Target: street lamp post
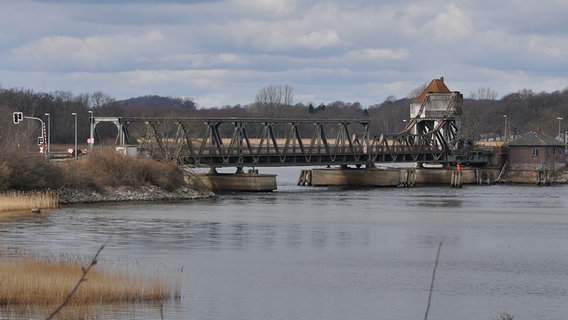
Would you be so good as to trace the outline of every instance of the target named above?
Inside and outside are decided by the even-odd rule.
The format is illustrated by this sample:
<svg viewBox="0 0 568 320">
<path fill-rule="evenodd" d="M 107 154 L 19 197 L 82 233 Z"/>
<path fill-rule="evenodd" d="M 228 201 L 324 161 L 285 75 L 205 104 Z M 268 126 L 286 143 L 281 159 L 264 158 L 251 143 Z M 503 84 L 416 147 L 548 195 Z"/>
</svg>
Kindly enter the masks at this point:
<svg viewBox="0 0 568 320">
<path fill-rule="evenodd" d="M 42 156 L 46 157 L 45 130 L 45 125 L 42 119 L 36 117 L 26 116 L 22 116 L 23 119 L 30 119 L 39 121 L 41 125 L 41 135 L 42 136 L 38 137 L 38 145 L 40 149 L 40 152 L 44 155 Z"/>
<path fill-rule="evenodd" d="M 505 118 L 504 136 L 504 141 L 507 142 L 507 122 L 508 118 L 506 114 L 502 116 Z"/>
<path fill-rule="evenodd" d="M 45 113 L 45 116 L 47 116 L 47 124 L 48 122 L 47 131 L 47 154 L 46 152 L 47 159 L 50 159 L 51 156 L 50 151 L 50 117 L 50 113 Z"/>
<path fill-rule="evenodd" d="M 561 134 L 561 122 L 563 119 L 562 117 L 558 117 L 556 118 L 558 121 L 558 139 L 562 141 Z"/>
<path fill-rule="evenodd" d="M 89 134 L 89 139 L 88 143 L 89 147 L 89 154 L 91 154 L 93 150 L 94 142 L 94 115 L 92 110 L 89 110 L 89 125 L 90 129 Z"/>
<path fill-rule="evenodd" d="M 72 116 L 74 116 L 74 151 L 75 159 L 79 158 L 78 157 L 77 150 L 77 113 L 72 113 Z"/>
</svg>

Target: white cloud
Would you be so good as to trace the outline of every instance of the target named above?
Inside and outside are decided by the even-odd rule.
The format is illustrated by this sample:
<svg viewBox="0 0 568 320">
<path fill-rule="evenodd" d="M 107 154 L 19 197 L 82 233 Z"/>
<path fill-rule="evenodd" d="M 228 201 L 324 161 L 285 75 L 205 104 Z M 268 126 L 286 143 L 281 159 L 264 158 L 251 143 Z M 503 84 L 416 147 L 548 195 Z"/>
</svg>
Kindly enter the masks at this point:
<svg viewBox="0 0 568 320">
<path fill-rule="evenodd" d="M 28 87 L 37 91 L 49 90 L 102 91 L 118 98 L 149 94 L 195 97 L 195 103 L 220 105 L 251 103 L 258 89 L 270 83 L 286 83 L 293 86 L 298 99 L 360 101 L 364 104 L 378 103 L 391 95 L 403 97 L 420 84 L 443 75 L 452 89 L 467 93 L 488 86 L 502 94 L 534 86 L 536 90 L 560 90 L 568 86 L 568 37 L 563 30 L 568 30 L 568 20 L 563 15 L 568 7 L 566 1 L 548 0 L 516 6 L 487 0 L 446 2 L 441 0 L 410 1 L 268 0 L 162 1 L 158 6 L 154 1 L 77 1 L 7 0 L 0 12 L 0 29 L 13 31 L 0 34 L 0 69 L 3 87 Z"/>
<path fill-rule="evenodd" d="M 568 49 L 566 40 L 558 39 L 545 39 L 540 36 L 531 36 L 528 43 L 528 47 L 531 48 L 544 56 L 548 56 L 555 59 L 566 59 L 568 52 L 566 49 Z M 564 48 L 561 47 L 563 44 Z M 555 40 L 557 41 L 550 41 Z"/>
<path fill-rule="evenodd" d="M 116 68 L 120 69 L 121 65 L 127 65 L 135 61 L 143 61 L 149 58 L 155 52 L 155 48 L 162 45 L 163 37 L 161 33 L 156 31 L 152 31 L 141 35 L 92 36 L 84 38 L 65 36 L 52 36 L 44 37 L 18 48 L 13 49 L 11 58 L 12 62 L 26 68 L 33 68 L 43 70 L 83 70 Z"/>
<path fill-rule="evenodd" d="M 210 54 L 200 53 L 198 54 L 185 54 L 165 55 L 161 56 L 157 59 L 159 64 L 167 66 L 170 68 L 181 69 L 197 69 L 210 68 L 222 65 L 235 67 L 238 66 L 250 64 L 249 58 L 245 56 L 232 53 L 228 53 Z"/>
<path fill-rule="evenodd" d="M 323 29 L 316 25 L 309 25 L 302 21 L 278 21 L 272 22 L 261 20 L 243 20 L 241 21 L 233 22 L 226 26 L 219 26 L 215 27 L 216 31 L 224 30 L 225 35 L 229 35 L 238 47 L 266 52 L 273 51 L 289 51 L 300 48 L 304 48 L 316 50 L 329 47 L 334 47 L 341 43 L 341 38 L 337 31 L 333 29 Z"/>
<path fill-rule="evenodd" d="M 250 12 L 253 11 L 258 12 L 264 14 L 268 14 L 272 16 L 286 16 L 292 13 L 296 10 L 298 0 L 231 0 L 230 2 L 234 3 L 234 5 L 238 7 L 246 10 Z"/>
<path fill-rule="evenodd" d="M 433 29 L 437 39 L 450 41 L 463 39 L 469 36 L 475 31 L 472 23 L 468 16 L 454 3 L 452 3 L 447 6 L 445 11 L 439 13 L 436 18 L 427 25 Z"/>
<path fill-rule="evenodd" d="M 335 30 L 325 30 L 321 31 L 313 31 L 308 34 L 302 35 L 297 39 L 296 43 L 297 45 L 311 49 L 319 49 L 332 46 L 338 45 L 341 41 L 340 37 Z"/>
<path fill-rule="evenodd" d="M 401 49 L 379 48 L 373 49 L 368 49 L 353 51 L 348 52 L 345 57 L 348 59 L 363 60 L 371 60 L 369 61 L 378 60 L 404 60 L 408 58 L 410 54 L 407 49 Z"/>
</svg>

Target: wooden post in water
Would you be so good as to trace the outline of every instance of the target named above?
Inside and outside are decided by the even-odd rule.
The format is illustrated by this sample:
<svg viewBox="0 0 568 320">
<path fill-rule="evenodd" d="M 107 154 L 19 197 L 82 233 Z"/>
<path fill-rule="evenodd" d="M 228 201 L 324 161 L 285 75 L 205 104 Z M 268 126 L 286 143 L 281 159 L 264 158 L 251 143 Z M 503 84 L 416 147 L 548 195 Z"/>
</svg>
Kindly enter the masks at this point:
<svg viewBox="0 0 568 320">
<path fill-rule="evenodd" d="M 452 172 L 451 183 L 451 187 L 456 188 L 461 188 L 462 186 L 462 176 L 461 167 L 458 163 L 456 171 Z"/>
</svg>

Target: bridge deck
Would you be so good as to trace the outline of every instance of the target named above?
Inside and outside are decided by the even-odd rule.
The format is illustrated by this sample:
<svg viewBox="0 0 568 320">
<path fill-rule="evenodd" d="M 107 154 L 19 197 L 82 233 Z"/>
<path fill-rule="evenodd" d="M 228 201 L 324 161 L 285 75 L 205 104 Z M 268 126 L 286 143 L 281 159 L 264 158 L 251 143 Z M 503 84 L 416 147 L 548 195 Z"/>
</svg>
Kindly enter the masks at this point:
<svg viewBox="0 0 568 320">
<path fill-rule="evenodd" d="M 183 164 L 214 167 L 288 166 L 331 165 L 363 165 L 372 166 L 377 162 L 431 162 L 442 163 L 477 161 L 469 158 L 466 151 L 457 149 L 442 130 L 444 126 L 440 125 L 434 130 L 417 134 L 411 134 L 408 128 L 401 133 L 370 135 L 369 120 L 346 119 L 335 120 L 277 119 L 239 119 L 235 118 L 219 119 L 185 118 L 93 118 L 91 125 L 94 131 L 98 123 L 108 121 L 115 123 L 118 129 L 117 143 L 121 145 L 137 145 L 141 151 L 158 158 L 178 161 Z"/>
</svg>

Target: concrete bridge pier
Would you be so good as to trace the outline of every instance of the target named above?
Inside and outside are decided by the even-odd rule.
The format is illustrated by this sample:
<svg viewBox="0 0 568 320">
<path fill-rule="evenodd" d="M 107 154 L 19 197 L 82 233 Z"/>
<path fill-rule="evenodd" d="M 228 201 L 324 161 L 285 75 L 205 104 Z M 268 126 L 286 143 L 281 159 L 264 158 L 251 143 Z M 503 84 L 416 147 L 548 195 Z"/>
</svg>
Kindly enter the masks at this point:
<svg viewBox="0 0 568 320">
<path fill-rule="evenodd" d="M 318 168 L 310 170 L 302 170 L 298 184 L 303 185 L 326 186 L 396 186 L 411 187 L 417 185 L 449 185 L 456 188 L 461 188 L 463 184 L 474 184 L 487 183 L 488 177 L 492 176 L 496 173 L 488 169 L 483 170 L 473 167 L 466 167 L 460 166 L 460 168 L 454 167 L 444 167 L 388 168 L 350 168 L 346 167 L 334 168 Z"/>
<path fill-rule="evenodd" d="M 270 192 L 276 190 L 277 188 L 276 174 L 263 174 L 259 173 L 258 169 L 251 169 L 246 172 L 244 172 L 241 167 L 236 173 L 218 173 L 214 169 L 207 173 L 201 173 L 195 174 L 199 184 L 212 191 L 232 191 L 265 192 Z"/>
<path fill-rule="evenodd" d="M 339 168 L 317 168 L 311 170 L 311 185 L 318 186 L 396 186 L 400 184 L 401 180 L 401 174 L 399 169 L 365 168 L 356 168 L 343 167 Z"/>
</svg>

